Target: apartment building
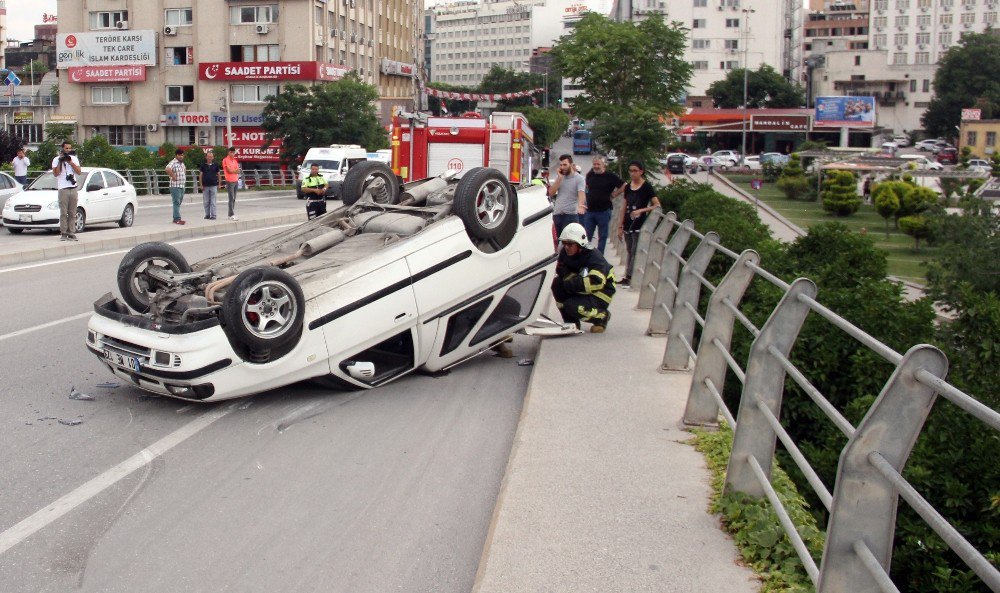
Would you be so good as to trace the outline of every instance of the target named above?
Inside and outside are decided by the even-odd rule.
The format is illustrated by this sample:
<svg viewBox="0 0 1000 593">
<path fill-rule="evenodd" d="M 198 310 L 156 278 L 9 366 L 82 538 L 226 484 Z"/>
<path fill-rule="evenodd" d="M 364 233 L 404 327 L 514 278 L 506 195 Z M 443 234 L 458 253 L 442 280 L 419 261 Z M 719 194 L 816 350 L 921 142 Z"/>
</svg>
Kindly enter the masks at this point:
<svg viewBox="0 0 1000 593">
<path fill-rule="evenodd" d="M 6 5 L 6 0 L 0 0 L 0 68 L 6 68 L 5 53 L 6 41 L 10 35 L 7 28 Z"/>
<path fill-rule="evenodd" d="M 266 98 L 289 84 L 314 84 L 337 79 L 352 70 L 379 89 L 378 109 L 386 122 L 394 108 L 413 108 L 422 50 L 418 43 L 422 0 L 342 0 L 336 1 L 306 0 L 202 2 L 182 0 L 58 0 L 57 66 L 60 72 L 60 98 L 63 120 L 77 121 L 83 139 L 102 134 L 115 146 L 155 146 L 166 141 L 182 146 L 234 144 L 246 162 L 277 163 L 277 150 L 260 151 L 262 113 Z M 232 137 L 226 138 L 226 122 L 232 127 Z"/>
<path fill-rule="evenodd" d="M 828 51 L 869 49 L 869 0 L 812 0 L 806 17 L 803 24 L 803 54 L 808 55 L 815 53 L 821 54 Z"/>
</svg>

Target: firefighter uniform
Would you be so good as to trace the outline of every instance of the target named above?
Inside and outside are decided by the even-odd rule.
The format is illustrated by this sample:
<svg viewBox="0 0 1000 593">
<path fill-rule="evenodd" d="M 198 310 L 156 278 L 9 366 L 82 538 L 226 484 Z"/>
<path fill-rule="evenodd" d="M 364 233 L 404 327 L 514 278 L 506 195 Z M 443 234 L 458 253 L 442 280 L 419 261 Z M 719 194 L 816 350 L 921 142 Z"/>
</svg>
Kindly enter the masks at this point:
<svg viewBox="0 0 1000 593">
<path fill-rule="evenodd" d="M 590 323 L 602 328 L 606 326 L 610 315 L 608 309 L 615 291 L 615 281 L 611 266 L 598 250 L 584 247 L 574 256 L 570 256 L 564 249 L 559 256 L 555 277 L 552 284 L 552 291 L 558 308 L 565 322 L 574 323 L 579 327 L 581 321 Z"/>
<path fill-rule="evenodd" d="M 325 192 L 327 183 L 325 178 L 321 174 L 307 176 L 303 181 L 301 185 L 303 189 L 308 188 L 313 188 L 324 189 L 323 194 L 319 195 L 312 193 L 306 193 L 307 205 L 306 203 L 307 217 L 310 219 L 320 216 L 326 213 L 326 203 Z"/>
</svg>

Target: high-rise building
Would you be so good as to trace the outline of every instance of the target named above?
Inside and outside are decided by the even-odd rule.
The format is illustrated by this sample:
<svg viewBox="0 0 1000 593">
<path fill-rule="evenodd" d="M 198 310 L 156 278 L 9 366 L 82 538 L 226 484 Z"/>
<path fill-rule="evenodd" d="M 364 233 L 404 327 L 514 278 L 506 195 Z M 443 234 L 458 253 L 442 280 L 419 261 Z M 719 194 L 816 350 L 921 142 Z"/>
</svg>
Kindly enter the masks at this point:
<svg viewBox="0 0 1000 593">
<path fill-rule="evenodd" d="M 9 33 L 7 29 L 6 16 L 6 0 L 0 0 L 0 68 L 6 68 L 5 57 L 5 53 L 6 41 L 9 36 Z"/>
<path fill-rule="evenodd" d="M 157 145 L 165 141 L 180 145 L 235 145 L 247 163 L 276 163 L 276 150 L 260 151 L 262 113 L 266 98 L 290 84 L 316 84 L 337 79 L 352 70 L 379 90 L 378 110 L 386 122 L 395 108 L 413 108 L 422 53 L 420 33 L 423 0 L 346 0 L 338 2 L 287 0 L 248 3 L 172 0 L 58 0 L 57 55 L 63 118 L 76 120 L 85 139 L 102 134 L 115 146 Z M 234 136 L 226 138 L 227 118 Z M 228 98 L 229 114 L 223 112 Z"/>
</svg>

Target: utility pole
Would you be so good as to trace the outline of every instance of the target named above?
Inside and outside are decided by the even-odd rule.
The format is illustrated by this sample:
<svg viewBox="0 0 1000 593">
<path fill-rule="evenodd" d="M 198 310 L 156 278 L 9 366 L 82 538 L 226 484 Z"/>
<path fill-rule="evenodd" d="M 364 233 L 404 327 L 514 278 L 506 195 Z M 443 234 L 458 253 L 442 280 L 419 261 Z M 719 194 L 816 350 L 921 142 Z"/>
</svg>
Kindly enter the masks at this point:
<svg viewBox="0 0 1000 593">
<path fill-rule="evenodd" d="M 742 132 L 740 165 L 745 164 L 746 148 L 748 97 L 748 60 L 749 38 L 749 15 L 756 11 L 751 8 L 743 8 L 742 10 L 744 23 L 743 50 L 744 57 L 743 62 L 743 111 Z"/>
</svg>

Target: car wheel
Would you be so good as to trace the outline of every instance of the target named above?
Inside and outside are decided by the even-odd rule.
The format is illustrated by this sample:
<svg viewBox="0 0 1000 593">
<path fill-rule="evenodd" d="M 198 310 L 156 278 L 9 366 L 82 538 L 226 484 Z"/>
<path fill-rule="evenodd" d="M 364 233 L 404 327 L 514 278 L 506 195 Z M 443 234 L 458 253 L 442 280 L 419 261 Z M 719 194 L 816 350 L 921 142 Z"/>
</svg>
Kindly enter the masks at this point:
<svg viewBox="0 0 1000 593">
<path fill-rule="evenodd" d="M 453 208 L 454 213 L 461 218 L 469 234 L 473 239 L 493 241 L 500 247 L 506 246 L 513 237 L 518 221 L 516 193 L 502 173 L 494 169 L 479 167 L 471 170 L 464 175 L 456 187 Z"/>
<path fill-rule="evenodd" d="M 86 221 L 86 212 L 81 208 L 77 208 L 76 215 L 74 221 L 74 233 L 82 233 L 85 227 Z"/>
<path fill-rule="evenodd" d="M 289 273 L 274 267 L 254 267 L 240 273 L 226 293 L 222 310 L 227 332 L 233 340 L 249 349 L 253 362 L 265 362 L 271 359 L 270 352 L 280 350 L 297 342 L 303 326 L 305 299 L 299 283 Z"/>
<path fill-rule="evenodd" d="M 350 168 L 344 178 L 341 188 L 341 199 L 345 205 L 351 205 L 357 202 L 362 196 L 367 188 L 371 194 L 374 202 L 378 204 L 396 204 L 399 199 L 400 189 L 398 179 L 389 166 L 381 162 L 375 161 L 365 161 L 356 164 Z"/>
<path fill-rule="evenodd" d="M 134 221 L 134 209 L 132 205 L 128 204 L 125 208 L 123 212 L 121 217 L 118 222 L 118 225 L 123 228 L 132 226 Z"/>
<path fill-rule="evenodd" d="M 22 233 L 24 229 L 20 228 L 16 228 L 6 227 L 8 232 L 11 234 L 16 234 L 14 235 L 20 234 Z"/>
<path fill-rule="evenodd" d="M 117 274 L 118 287 L 124 301 L 133 309 L 144 314 L 149 308 L 149 293 L 159 288 L 159 284 L 147 275 L 146 271 L 154 267 L 178 273 L 186 273 L 191 271 L 190 265 L 179 251 L 169 244 L 158 242 L 148 242 L 133 247 L 125 256 L 120 263 Z"/>
</svg>

